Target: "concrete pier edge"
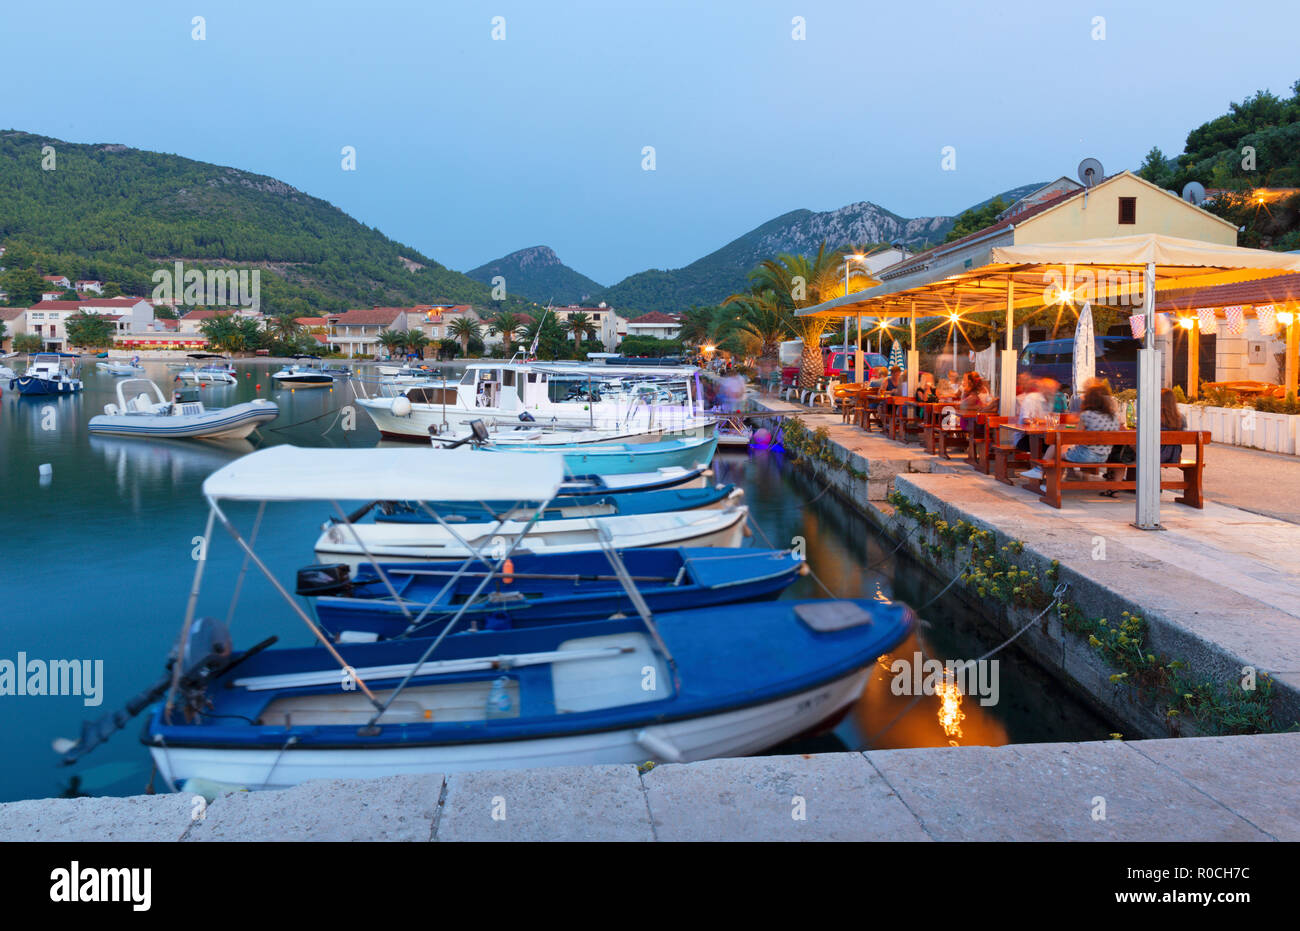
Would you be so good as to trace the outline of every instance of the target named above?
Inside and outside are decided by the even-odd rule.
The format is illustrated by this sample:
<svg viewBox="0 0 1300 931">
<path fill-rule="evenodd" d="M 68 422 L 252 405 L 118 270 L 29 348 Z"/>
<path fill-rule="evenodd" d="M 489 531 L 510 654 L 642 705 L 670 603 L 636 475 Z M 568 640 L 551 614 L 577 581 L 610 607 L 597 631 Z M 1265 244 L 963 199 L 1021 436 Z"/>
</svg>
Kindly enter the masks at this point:
<svg viewBox="0 0 1300 931">
<path fill-rule="evenodd" d="M 1293 765 L 1300 752 L 1300 733 L 1254 736 L 871 751 L 662 764 L 642 772 L 632 764 L 313 781 L 287 790 L 226 794 L 206 803 L 185 794 L 22 801 L 0 805 L 0 841 L 409 841 L 663 841 L 1300 841 L 1300 778 Z"/>
</svg>

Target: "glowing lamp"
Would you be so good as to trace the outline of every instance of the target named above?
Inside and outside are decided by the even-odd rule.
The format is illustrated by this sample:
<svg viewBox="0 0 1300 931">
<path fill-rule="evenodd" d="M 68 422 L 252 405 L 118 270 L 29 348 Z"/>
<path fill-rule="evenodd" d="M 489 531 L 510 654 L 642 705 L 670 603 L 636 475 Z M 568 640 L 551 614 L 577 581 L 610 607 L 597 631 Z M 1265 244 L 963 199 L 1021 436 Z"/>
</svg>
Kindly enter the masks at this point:
<svg viewBox="0 0 1300 931">
<path fill-rule="evenodd" d="M 1191 317 L 1185 316 L 1179 318 L 1179 325 L 1186 330 L 1191 330 L 1194 326 L 1196 321 Z"/>
<path fill-rule="evenodd" d="M 1293 322 L 1294 316 L 1292 312 L 1288 311 L 1280 311 L 1275 314 L 1275 319 L 1280 323 L 1284 325 L 1289 325 Z"/>
</svg>

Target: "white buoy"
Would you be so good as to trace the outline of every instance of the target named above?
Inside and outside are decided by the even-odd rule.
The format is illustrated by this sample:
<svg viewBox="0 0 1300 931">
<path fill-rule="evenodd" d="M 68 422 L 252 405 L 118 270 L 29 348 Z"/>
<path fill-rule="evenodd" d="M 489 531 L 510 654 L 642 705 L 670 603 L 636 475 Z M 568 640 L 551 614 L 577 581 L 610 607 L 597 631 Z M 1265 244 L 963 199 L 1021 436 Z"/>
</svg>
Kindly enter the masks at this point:
<svg viewBox="0 0 1300 931">
<path fill-rule="evenodd" d="M 44 478 L 52 477 L 52 465 L 48 463 L 39 465 L 38 469 L 39 475 Z"/>
<path fill-rule="evenodd" d="M 412 408 L 410 400 L 404 396 L 399 396 L 393 400 L 391 407 L 391 411 L 394 416 L 401 417 L 407 417 L 411 412 Z"/>
</svg>

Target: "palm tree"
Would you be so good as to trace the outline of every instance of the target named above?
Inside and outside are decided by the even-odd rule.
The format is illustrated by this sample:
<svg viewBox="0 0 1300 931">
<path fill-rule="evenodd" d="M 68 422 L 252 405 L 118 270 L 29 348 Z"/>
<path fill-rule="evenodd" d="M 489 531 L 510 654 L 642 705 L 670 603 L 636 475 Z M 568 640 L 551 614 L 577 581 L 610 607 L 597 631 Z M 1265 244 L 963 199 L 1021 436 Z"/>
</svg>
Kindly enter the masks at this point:
<svg viewBox="0 0 1300 931">
<path fill-rule="evenodd" d="M 229 314 L 219 314 L 202 321 L 199 326 L 200 332 L 206 339 L 210 347 L 219 351 L 235 351 L 234 344 L 238 343 L 241 349 L 243 344 L 242 337 L 232 318 Z"/>
<path fill-rule="evenodd" d="M 417 353 L 422 360 L 424 357 L 424 351 L 430 344 L 430 340 L 421 330 L 415 330 L 407 333 L 405 341 L 405 349 L 409 352 Z"/>
<path fill-rule="evenodd" d="M 407 343 L 408 336 L 405 332 L 391 329 L 385 329 L 378 334 L 378 339 L 391 357 L 395 355 L 400 356 Z"/>
<path fill-rule="evenodd" d="M 715 312 L 718 308 L 695 306 L 681 313 L 678 337 L 684 345 L 697 346 L 708 343 L 713 340 L 715 324 Z"/>
<path fill-rule="evenodd" d="M 782 313 L 770 291 L 736 303 L 741 311 L 736 330 L 751 337 L 758 343 L 757 354 L 761 362 L 772 364 L 778 360 L 780 343 L 791 337 L 793 331 L 787 315 Z"/>
<path fill-rule="evenodd" d="M 489 333 L 496 335 L 501 335 L 504 346 L 505 355 L 508 359 L 512 353 L 512 344 L 523 328 L 523 321 L 521 315 L 508 311 L 501 311 L 493 317 L 489 324 Z"/>
<path fill-rule="evenodd" d="M 266 324 L 267 333 L 273 338 L 284 343 L 293 344 L 297 341 L 303 330 L 302 325 L 298 323 L 292 313 L 281 313 L 267 319 Z"/>
<path fill-rule="evenodd" d="M 463 355 L 468 356 L 470 341 L 481 338 L 482 328 L 480 322 L 472 317 L 462 316 L 453 320 L 448 330 L 449 334 L 461 342 Z"/>
<path fill-rule="evenodd" d="M 575 354 L 580 353 L 581 345 L 584 336 L 596 338 L 598 331 L 592 319 L 587 313 L 579 311 L 570 314 L 563 324 L 564 331 L 573 337 L 575 345 Z"/>
</svg>

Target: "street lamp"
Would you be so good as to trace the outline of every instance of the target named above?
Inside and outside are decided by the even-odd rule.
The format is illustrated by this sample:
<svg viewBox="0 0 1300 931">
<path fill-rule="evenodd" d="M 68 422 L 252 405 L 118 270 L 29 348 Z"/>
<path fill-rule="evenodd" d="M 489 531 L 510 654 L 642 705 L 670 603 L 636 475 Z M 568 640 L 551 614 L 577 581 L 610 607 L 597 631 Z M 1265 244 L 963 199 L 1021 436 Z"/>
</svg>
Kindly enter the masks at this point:
<svg viewBox="0 0 1300 931">
<path fill-rule="evenodd" d="M 854 261 L 866 267 L 865 262 L 867 255 L 858 253 L 854 253 L 845 255 L 845 297 L 849 294 L 849 284 L 850 262 Z M 843 349 L 847 355 L 849 346 L 849 322 L 847 314 L 844 318 Z M 854 356 L 857 379 L 860 383 L 862 379 L 861 365 L 857 363 L 860 358 L 860 345 L 855 347 Z M 860 328 L 857 335 L 859 343 L 861 339 Z"/>
</svg>

